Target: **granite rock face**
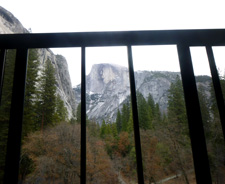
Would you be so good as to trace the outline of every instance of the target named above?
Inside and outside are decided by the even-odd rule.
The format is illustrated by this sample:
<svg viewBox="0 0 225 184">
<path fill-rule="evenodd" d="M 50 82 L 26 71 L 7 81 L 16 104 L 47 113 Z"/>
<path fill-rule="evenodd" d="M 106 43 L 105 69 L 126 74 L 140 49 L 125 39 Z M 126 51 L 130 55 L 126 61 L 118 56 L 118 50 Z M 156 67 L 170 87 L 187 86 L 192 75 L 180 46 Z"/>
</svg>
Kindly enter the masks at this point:
<svg viewBox="0 0 225 184">
<path fill-rule="evenodd" d="M 56 55 L 49 49 L 38 49 L 38 58 L 40 62 L 40 69 L 44 68 L 44 63 L 49 59 L 54 67 L 55 69 L 55 75 L 57 83 L 57 89 L 56 93 L 59 94 L 65 105 L 68 111 L 68 117 L 69 119 L 73 117 L 75 112 L 75 98 L 71 82 L 66 59 L 62 56 L 60 55 Z M 25 33 L 29 34 L 29 33 L 22 25 L 18 19 L 13 16 L 14 15 L 0 6 L 0 34 L 8 34 L 21 33 Z"/>
<path fill-rule="evenodd" d="M 126 99 L 130 92 L 129 87 L 129 76 L 127 68 L 115 65 L 105 64 L 100 64 L 96 65 L 93 65 L 90 73 L 87 77 L 86 81 L 87 85 L 86 84 L 87 98 L 87 114 L 90 119 L 95 119 L 98 121 L 103 118 L 106 119 L 115 119 L 115 113 L 122 102 Z"/>
<path fill-rule="evenodd" d="M 17 33 L 28 33 L 28 32 L 22 25 L 18 19 L 13 16 L 14 15 L 2 7 L 0 5 L 0 34 L 4 34 Z"/>
<path fill-rule="evenodd" d="M 130 86 L 128 69 L 125 67 L 109 64 L 97 64 L 93 65 L 90 73 L 86 79 L 86 92 L 87 106 L 86 106 L 88 118 L 101 123 L 102 119 L 111 121 L 115 121 L 117 112 L 117 110 L 122 108 L 123 103 L 129 99 L 130 91 Z M 168 101 L 168 90 L 172 82 L 174 82 L 178 75 L 180 78 L 180 73 L 176 72 L 156 71 L 136 71 L 135 74 L 135 80 L 136 90 L 142 93 L 146 100 L 150 92 L 155 102 L 159 104 L 160 109 L 161 113 L 167 113 Z M 77 104 L 80 103 L 80 84 L 74 90 Z M 204 85 L 205 90 L 209 89 L 209 82 L 199 82 Z"/>
<path fill-rule="evenodd" d="M 52 64 L 55 69 L 56 84 L 57 90 L 56 92 L 61 98 L 64 102 L 64 104 L 67 109 L 68 113 L 68 117 L 69 119 L 73 117 L 74 117 L 75 111 L 75 98 L 74 93 L 72 87 L 71 81 L 68 68 L 67 62 L 65 58 L 66 57 L 64 57 L 60 55 L 56 55 L 49 49 L 38 49 L 38 54 L 39 60 L 41 64 L 40 68 L 43 68 L 44 65 L 47 60 L 50 60 Z"/>
</svg>

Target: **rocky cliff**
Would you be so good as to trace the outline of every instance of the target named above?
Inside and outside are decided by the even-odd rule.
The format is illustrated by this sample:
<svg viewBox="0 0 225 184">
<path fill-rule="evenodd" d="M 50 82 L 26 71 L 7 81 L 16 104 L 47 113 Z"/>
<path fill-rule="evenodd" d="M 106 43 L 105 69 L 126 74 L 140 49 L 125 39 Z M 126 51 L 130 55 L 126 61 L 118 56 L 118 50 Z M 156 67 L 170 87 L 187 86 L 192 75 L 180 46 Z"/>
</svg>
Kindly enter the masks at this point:
<svg viewBox="0 0 225 184">
<path fill-rule="evenodd" d="M 68 67 L 66 59 L 62 56 L 58 55 L 54 55 L 54 53 L 49 49 L 38 49 L 38 55 L 40 63 L 40 68 L 42 68 L 46 60 L 49 59 L 52 63 L 54 67 L 56 72 L 55 73 L 57 84 L 57 94 L 59 94 L 65 105 L 68 111 L 68 118 L 70 119 L 73 115 L 75 111 L 75 98 L 71 83 Z M 22 25 L 19 20 L 14 17 L 13 14 L 6 10 L 2 7 L 0 5 L 0 34 L 4 34 L 23 33 L 29 33 Z"/>
<path fill-rule="evenodd" d="M 2 7 L 0 5 L 0 34 L 4 34 L 17 33 L 27 33 L 29 32 L 25 29 L 17 18 L 13 16 L 14 15 Z"/>
<path fill-rule="evenodd" d="M 97 64 L 93 65 L 90 73 L 86 79 L 86 83 L 87 112 L 88 118 L 99 122 L 103 119 L 107 120 L 115 121 L 118 108 L 122 109 L 122 105 L 127 98 L 130 94 L 130 88 L 128 68 L 124 67 L 110 64 Z M 159 104 L 160 109 L 162 113 L 166 113 L 168 104 L 168 90 L 172 82 L 174 82 L 178 75 L 180 78 L 180 73 L 176 72 L 156 71 L 136 71 L 135 74 L 135 78 L 136 90 L 142 93 L 146 100 L 150 92 L 155 102 Z M 77 102 L 78 104 L 80 101 L 80 84 L 74 90 Z M 199 80 L 198 84 L 203 84 L 203 87 L 207 90 L 210 84 L 209 80 L 204 80 L 204 82 Z"/>
</svg>

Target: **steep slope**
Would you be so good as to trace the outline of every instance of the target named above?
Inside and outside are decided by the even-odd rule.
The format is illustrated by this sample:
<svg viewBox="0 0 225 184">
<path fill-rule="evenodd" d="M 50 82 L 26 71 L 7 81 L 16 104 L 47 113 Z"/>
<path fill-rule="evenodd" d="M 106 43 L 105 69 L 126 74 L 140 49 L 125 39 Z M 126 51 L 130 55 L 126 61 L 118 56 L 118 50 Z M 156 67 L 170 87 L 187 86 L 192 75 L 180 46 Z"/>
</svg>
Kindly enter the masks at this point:
<svg viewBox="0 0 225 184">
<path fill-rule="evenodd" d="M 40 63 L 40 68 L 43 68 L 44 64 L 45 63 L 47 59 L 49 59 L 54 67 L 56 72 L 55 75 L 57 83 L 57 94 L 59 94 L 65 105 L 68 111 L 68 118 L 72 117 L 75 111 L 75 98 L 71 83 L 68 67 L 66 59 L 62 56 L 58 55 L 54 55 L 54 53 L 49 49 L 38 49 L 38 56 Z M 29 33 L 22 25 L 18 19 L 13 16 L 13 14 L 6 10 L 2 7 L 0 5 L 0 34 L 26 33 L 29 34 Z"/>
<path fill-rule="evenodd" d="M 27 33 L 29 32 L 25 29 L 17 18 L 13 16 L 14 15 L 2 7 L 0 5 L 0 34 L 4 34 L 17 33 Z"/>
<path fill-rule="evenodd" d="M 86 79 L 86 84 L 87 112 L 88 118 L 99 122 L 103 119 L 108 120 L 115 121 L 118 108 L 122 109 L 122 104 L 127 100 L 130 94 L 129 74 L 127 68 L 121 66 L 109 64 L 97 64 L 93 65 L 90 73 Z M 168 99 L 168 90 L 172 82 L 174 82 L 178 75 L 180 78 L 180 73 L 176 72 L 156 71 L 136 71 L 135 74 L 135 79 L 136 89 L 143 94 L 146 100 L 150 92 L 155 102 L 159 104 L 160 109 L 162 113 L 167 113 Z M 204 81 L 198 81 L 198 84 L 202 84 L 207 92 L 210 84 L 209 80 L 204 79 Z M 80 101 L 80 84 L 74 90 L 77 102 L 78 104 Z"/>
</svg>

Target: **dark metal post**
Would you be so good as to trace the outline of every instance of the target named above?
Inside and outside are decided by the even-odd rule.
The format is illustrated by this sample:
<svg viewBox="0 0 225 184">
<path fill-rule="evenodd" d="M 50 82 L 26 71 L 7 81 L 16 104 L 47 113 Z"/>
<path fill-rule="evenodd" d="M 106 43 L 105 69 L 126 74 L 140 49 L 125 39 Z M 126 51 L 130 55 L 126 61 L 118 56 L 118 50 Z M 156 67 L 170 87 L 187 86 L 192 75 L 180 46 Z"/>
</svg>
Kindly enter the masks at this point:
<svg viewBox="0 0 225 184">
<path fill-rule="evenodd" d="M 220 82 L 219 76 L 217 70 L 213 53 L 212 48 L 211 46 L 207 46 L 206 49 L 208 57 L 210 67 L 212 78 L 214 88 L 215 92 L 216 100 L 217 100 L 217 104 L 220 116 L 220 117 L 222 128 L 224 139 L 225 141 L 225 108 L 223 95 Z"/>
<path fill-rule="evenodd" d="M 82 51 L 81 56 L 82 54 L 81 63 L 81 160 L 80 171 L 81 179 L 80 177 L 81 184 L 85 184 L 86 182 L 86 74 L 85 53 L 85 47 L 82 47 Z"/>
<path fill-rule="evenodd" d="M 15 69 L 14 74 L 13 89 L 12 94 L 11 109 L 10 114 L 9 129 L 7 147 L 6 163 L 5 168 L 4 184 L 17 184 L 18 182 L 19 166 L 20 157 L 21 141 L 22 127 L 23 117 L 24 101 L 25 87 L 26 79 L 27 65 L 27 61 L 28 49 L 18 49 L 16 55 Z"/>
<path fill-rule="evenodd" d="M 195 78 L 192 64 L 190 51 L 189 46 L 183 45 L 177 45 L 181 71 L 185 100 L 187 114 L 189 127 L 190 139 L 191 139 L 192 151 L 194 163 L 197 184 L 212 184 L 208 157 L 207 153 L 206 142 L 204 132 L 203 124 L 202 120 L 198 95 Z"/>
<path fill-rule="evenodd" d="M 0 53 L 0 105 L 1 103 L 2 90 L 3 84 L 4 72 L 5 60 L 5 56 L 6 50 L 4 49 L 2 49 Z"/>
<path fill-rule="evenodd" d="M 132 50 L 130 45 L 126 48 L 128 48 L 128 61 L 129 71 L 130 81 L 131 99 L 132 104 L 133 120 L 134 135 L 135 143 L 136 155 L 137 165 L 138 183 L 140 184 L 144 184 L 143 168 L 142 159 L 141 145 L 140 136 L 139 126 L 138 113 L 137 104 L 136 93 L 135 80 L 133 64 L 132 54 Z"/>
</svg>

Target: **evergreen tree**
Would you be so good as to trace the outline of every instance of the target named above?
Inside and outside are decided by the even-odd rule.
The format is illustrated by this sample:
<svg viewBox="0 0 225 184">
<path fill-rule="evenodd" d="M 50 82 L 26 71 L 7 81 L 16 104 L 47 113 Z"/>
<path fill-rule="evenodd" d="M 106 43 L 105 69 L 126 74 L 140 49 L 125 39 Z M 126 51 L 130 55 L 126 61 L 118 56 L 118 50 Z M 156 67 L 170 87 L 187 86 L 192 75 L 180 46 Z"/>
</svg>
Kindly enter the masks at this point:
<svg viewBox="0 0 225 184">
<path fill-rule="evenodd" d="M 112 123 L 111 126 L 111 130 L 113 131 L 111 131 L 114 138 L 117 138 L 118 134 L 117 127 L 116 123 Z"/>
<path fill-rule="evenodd" d="M 149 92 L 149 95 L 147 99 L 147 102 L 150 108 L 150 113 L 151 113 L 154 118 L 155 116 L 156 111 L 155 113 L 156 110 L 155 107 L 156 109 L 155 103 L 151 94 Z"/>
<path fill-rule="evenodd" d="M 140 128 L 144 129 L 145 130 L 152 128 L 152 117 L 150 116 L 149 109 L 148 105 L 145 99 L 141 93 L 139 92 L 137 92 L 137 102 L 138 112 L 139 124 Z"/>
<path fill-rule="evenodd" d="M 133 131 L 133 117 L 132 108 L 130 111 L 129 119 L 127 127 L 127 131 L 128 133 L 132 133 Z"/>
<path fill-rule="evenodd" d="M 160 104 L 156 103 L 155 108 L 155 113 L 154 118 L 156 122 L 160 122 L 161 120 L 161 115 L 159 105 Z"/>
<path fill-rule="evenodd" d="M 182 83 L 178 75 L 175 81 L 175 82 L 171 84 L 169 91 L 168 100 L 168 118 L 165 123 L 164 127 L 167 132 L 164 133 L 166 133 L 172 148 L 171 151 L 174 156 L 174 161 L 176 166 L 181 172 L 185 180 L 185 183 L 189 184 L 189 181 L 187 175 L 187 170 L 189 167 L 190 161 L 191 161 L 189 156 L 190 154 L 190 141 L 188 127 L 187 122 L 186 113 Z"/>
<path fill-rule="evenodd" d="M 24 108 L 23 123 L 22 138 L 30 132 L 35 130 L 35 108 L 36 108 L 35 104 L 37 92 L 36 88 L 36 84 L 38 80 L 38 68 L 39 64 L 37 54 L 37 50 L 33 49 L 32 48 L 29 52 L 27 71 L 26 84 L 25 95 Z M 0 140 L 1 150 L 0 157 L 2 158 L 0 162 L 3 161 L 4 163 L 4 158 L 7 137 L 9 117 L 11 102 L 12 91 L 14 71 L 15 59 L 16 54 L 15 50 L 8 50 L 7 52 L 5 70 L 4 81 L 2 93 L 2 98 L 0 110 L 0 121 L 1 125 Z M 4 151 L 4 153 L 2 152 L 1 151 Z M 0 165 L 2 165 L 1 162 Z"/>
<path fill-rule="evenodd" d="M 76 118 L 78 119 L 76 121 L 79 123 L 81 123 L 81 103 L 79 103 L 79 105 L 77 107 Z"/>
<path fill-rule="evenodd" d="M 38 82 L 38 76 L 39 64 L 40 64 L 38 60 L 37 51 L 36 49 L 30 49 L 29 51 L 28 64 L 26 82 L 25 97 L 24 106 L 23 125 L 23 136 L 26 136 L 28 133 L 37 129 L 36 120 L 35 122 L 36 112 L 35 114 L 36 110 L 37 92 L 37 88 L 36 86 Z"/>
<path fill-rule="evenodd" d="M 59 95 L 57 95 L 56 100 L 56 108 L 55 113 L 54 117 L 55 115 L 54 119 L 56 122 L 60 122 L 67 121 L 68 113 L 63 101 L 61 99 Z"/>
<path fill-rule="evenodd" d="M 42 74 L 40 83 L 40 87 L 39 106 L 38 112 L 39 114 L 39 120 L 41 123 L 41 129 L 42 129 L 48 125 L 53 125 L 54 123 L 54 116 L 56 105 L 56 87 L 55 70 L 50 60 L 47 60 L 45 64 L 45 67 Z"/>
<path fill-rule="evenodd" d="M 127 131 L 128 121 L 129 121 L 130 107 L 129 102 L 125 103 L 127 104 L 123 104 L 121 117 L 122 121 L 122 131 Z"/>
<path fill-rule="evenodd" d="M 117 113 L 116 122 L 117 132 L 120 133 L 122 129 L 122 120 L 120 110 L 118 109 Z"/>
<path fill-rule="evenodd" d="M 112 124 L 111 123 L 107 121 L 107 122 L 105 130 L 105 136 L 112 135 Z"/>
<path fill-rule="evenodd" d="M 101 138 L 105 138 L 106 133 L 107 129 L 106 124 L 104 119 L 102 122 L 102 124 L 100 130 L 100 136 Z"/>
<path fill-rule="evenodd" d="M 175 82 L 171 84 L 169 91 L 168 100 L 168 117 L 169 119 L 177 122 L 178 123 L 186 125 L 187 124 L 186 111 L 185 106 L 183 89 L 181 80 L 180 79 L 178 75 Z"/>
</svg>

